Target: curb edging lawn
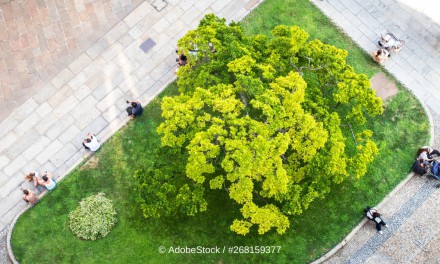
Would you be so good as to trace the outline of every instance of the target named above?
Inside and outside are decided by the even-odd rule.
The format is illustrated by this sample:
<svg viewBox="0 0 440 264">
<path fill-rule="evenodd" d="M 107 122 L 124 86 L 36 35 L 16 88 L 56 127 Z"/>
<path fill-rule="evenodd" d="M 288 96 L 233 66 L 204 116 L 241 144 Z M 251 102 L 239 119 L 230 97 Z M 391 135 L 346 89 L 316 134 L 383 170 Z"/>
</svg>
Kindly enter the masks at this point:
<svg viewBox="0 0 440 264">
<path fill-rule="evenodd" d="M 8 255 L 11 261 L 15 264 L 19 264 L 20 263 L 16 260 L 12 250 L 11 243 L 12 233 L 16 223 L 20 216 L 33 206 L 29 205 L 18 213 L 11 223 L 7 231 L 7 239 L 6 244 Z M 86 152 L 83 156 L 68 169 L 64 174 L 57 178 L 57 183 L 59 183 L 68 175 L 80 164 L 84 161 L 92 157 L 95 154 L 91 152 Z M 148 99 L 140 102 L 142 105 L 146 106 L 162 92 L 169 85 L 177 79 L 175 75 L 170 81 L 166 83 L 159 89 Z M 119 130 L 130 122 L 130 119 L 126 119 L 126 120 L 117 126 L 112 128 L 107 135 L 106 135 L 100 140 L 101 144 L 105 143 L 108 140 Z M 37 197 L 40 199 L 44 197 L 49 191 L 45 190 Z"/>
<path fill-rule="evenodd" d="M 365 217 L 345 238 L 332 249 L 328 252 L 323 255 L 318 259 L 309 264 L 317 264 L 322 263 L 327 260 L 331 257 L 347 244 L 354 236 L 368 221 Z M 427 117 L 428 117 L 430 128 L 430 137 L 429 146 L 433 145 L 435 135 L 434 126 L 434 122 L 431 114 L 428 107 L 421 101 L 418 98 L 413 92 L 405 87 L 405 89 L 411 93 L 414 97 L 418 99 L 419 102 L 422 106 Z M 381 208 L 408 182 L 415 174 L 412 172 L 401 182 L 387 195 L 385 197 L 377 206 L 377 208 Z M 395 78 L 395 76 L 392 77 Z"/>
</svg>

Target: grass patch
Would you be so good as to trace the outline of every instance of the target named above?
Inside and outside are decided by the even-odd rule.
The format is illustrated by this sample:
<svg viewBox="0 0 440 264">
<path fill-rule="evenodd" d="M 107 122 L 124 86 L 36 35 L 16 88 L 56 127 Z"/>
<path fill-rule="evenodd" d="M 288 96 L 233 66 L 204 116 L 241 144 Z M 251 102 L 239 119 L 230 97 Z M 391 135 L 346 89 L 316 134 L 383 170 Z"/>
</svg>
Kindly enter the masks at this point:
<svg viewBox="0 0 440 264">
<path fill-rule="evenodd" d="M 291 222 L 291 227 L 283 237 L 271 232 L 264 236 L 259 236 L 254 232 L 244 238 L 229 231 L 229 225 L 239 212 L 221 195 L 214 191 L 208 195 L 208 211 L 193 217 L 180 216 L 156 220 L 144 219 L 135 200 L 133 172 L 156 162 L 155 150 L 160 147 L 160 140 L 155 129 L 161 121 L 160 112 L 160 101 L 163 96 L 177 94 L 177 87 L 173 84 L 146 107 L 144 114 L 116 133 L 95 155 L 92 159 L 75 170 L 52 192 L 19 219 L 13 233 L 12 244 L 17 260 L 21 263 L 34 263 L 37 258 L 39 263 L 253 263 L 304 263 L 316 258 L 340 241 L 360 219 L 363 207 L 377 202 L 377 198 L 385 195 L 406 175 L 412 162 L 416 148 L 428 142 L 428 123 L 426 118 L 420 119 L 424 114 L 420 104 L 405 90 L 401 89 L 397 95 L 387 102 L 383 116 L 369 119 L 366 125 L 374 132 L 374 139 L 380 150 L 379 156 L 370 167 L 368 173 L 359 181 L 350 179 L 339 185 L 333 187 L 333 191 L 323 200 L 315 201 L 305 213 Z M 307 0 L 295 1 L 267 0 L 243 22 L 248 33 L 266 33 L 277 24 L 298 25 L 310 33 L 311 39 L 318 38 L 325 42 L 349 50 L 349 61 L 358 72 L 364 72 L 370 77 L 381 69 L 372 63 L 370 57 L 357 47 L 350 39 L 343 35 Z M 96 241 L 86 241 L 75 238 L 68 226 L 68 214 L 77 207 L 79 200 L 99 192 L 106 192 L 106 197 L 112 200 L 118 213 L 118 224 L 108 236 Z M 227 246 L 282 246 L 278 254 L 159 254 L 158 247 L 162 245 L 168 248 L 172 246 L 204 247 Z M 347 130 L 346 137 L 352 137 Z"/>
</svg>

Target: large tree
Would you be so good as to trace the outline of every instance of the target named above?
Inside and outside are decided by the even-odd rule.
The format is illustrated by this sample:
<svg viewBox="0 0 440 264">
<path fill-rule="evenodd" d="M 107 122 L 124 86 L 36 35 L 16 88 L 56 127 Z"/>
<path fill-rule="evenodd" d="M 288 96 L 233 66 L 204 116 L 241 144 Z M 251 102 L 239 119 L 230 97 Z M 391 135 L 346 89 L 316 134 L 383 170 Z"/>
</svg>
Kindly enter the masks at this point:
<svg viewBox="0 0 440 264">
<path fill-rule="evenodd" d="M 262 35 L 246 36 L 238 23 L 225 24 L 225 20 L 209 14 L 200 23 L 198 28 L 187 33 L 178 43 L 179 48 L 187 52 L 197 49 L 197 53 L 190 55 L 188 64 L 178 70 L 179 96 L 163 98 L 162 106 L 164 121 L 157 130 L 161 134 L 163 148 L 169 148 L 180 153 L 186 176 L 190 181 L 184 185 L 184 195 L 178 196 L 177 191 L 167 198 L 167 203 L 190 203 L 190 210 L 182 210 L 190 215 L 207 209 L 204 192 L 210 189 L 220 195 L 228 195 L 233 203 L 240 207 L 241 217 L 232 223 L 231 229 L 238 234 L 246 235 L 255 224 L 260 235 L 274 228 L 281 235 L 289 226 L 289 216 L 300 215 L 315 198 L 321 198 L 330 191 L 331 183 L 339 183 L 348 177 L 361 177 L 367 172 L 367 166 L 377 154 L 378 150 L 371 138 L 372 134 L 370 130 L 352 131 L 351 126 L 365 123 L 367 115 L 373 116 L 382 113 L 382 103 L 370 86 L 368 78 L 363 74 L 358 74 L 346 62 L 347 52 L 316 40 L 308 41 L 309 35 L 298 27 L 278 26 L 273 29 L 271 37 Z M 158 204 L 157 199 L 142 199 L 145 217 L 154 216 L 147 210 L 169 210 L 164 203 Z M 145 182 L 145 178 L 159 179 L 157 183 L 164 184 L 160 174 L 143 173 L 137 177 Z M 355 147 L 348 149 L 349 141 L 355 142 Z"/>
</svg>

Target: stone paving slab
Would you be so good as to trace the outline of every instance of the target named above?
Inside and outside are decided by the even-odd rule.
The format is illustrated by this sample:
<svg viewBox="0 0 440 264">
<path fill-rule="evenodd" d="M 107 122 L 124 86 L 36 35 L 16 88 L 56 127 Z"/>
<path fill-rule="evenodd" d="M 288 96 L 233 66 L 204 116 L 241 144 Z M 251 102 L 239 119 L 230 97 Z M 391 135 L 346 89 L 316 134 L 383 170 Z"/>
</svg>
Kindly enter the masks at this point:
<svg viewBox="0 0 440 264">
<path fill-rule="evenodd" d="M 4 0 L 0 5 L 0 121 L 7 117 L 36 92 L 45 88 L 47 81 L 59 74 L 60 70 L 64 70 L 66 65 L 73 67 L 75 73 L 81 70 L 82 65 L 86 64 L 83 52 L 104 33 L 113 28 L 110 32 L 118 34 L 119 22 L 144 1 L 140 0 L 103 0 L 87 1 L 67 0 L 63 1 L 45 0 L 22 0 L 8 1 Z"/>
</svg>

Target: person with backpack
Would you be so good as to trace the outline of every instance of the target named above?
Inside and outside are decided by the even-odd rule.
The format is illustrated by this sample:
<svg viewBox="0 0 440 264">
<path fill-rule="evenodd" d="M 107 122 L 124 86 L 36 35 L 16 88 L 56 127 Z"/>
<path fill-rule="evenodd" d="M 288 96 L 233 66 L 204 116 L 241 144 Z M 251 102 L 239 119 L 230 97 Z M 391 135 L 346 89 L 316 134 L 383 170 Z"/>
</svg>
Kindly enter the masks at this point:
<svg viewBox="0 0 440 264">
<path fill-rule="evenodd" d="M 440 181 L 440 162 L 434 160 L 431 164 L 429 176 L 430 176 Z M 440 188 L 440 185 L 437 185 L 437 188 Z"/>
<path fill-rule="evenodd" d="M 375 208 L 366 207 L 364 210 L 364 212 L 367 218 L 375 223 L 376 227 L 376 230 L 381 234 L 383 234 L 382 230 L 382 226 L 388 227 L 388 226 L 383 220 L 381 217 L 381 215 L 377 209 Z"/>
</svg>

